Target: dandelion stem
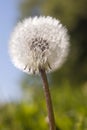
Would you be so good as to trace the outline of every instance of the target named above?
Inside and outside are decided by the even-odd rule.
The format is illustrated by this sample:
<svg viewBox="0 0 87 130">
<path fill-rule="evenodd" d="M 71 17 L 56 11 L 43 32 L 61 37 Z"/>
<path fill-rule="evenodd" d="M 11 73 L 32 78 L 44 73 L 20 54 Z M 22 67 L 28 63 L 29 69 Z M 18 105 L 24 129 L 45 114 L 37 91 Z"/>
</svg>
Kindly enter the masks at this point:
<svg viewBox="0 0 87 130">
<path fill-rule="evenodd" d="M 39 69 L 40 73 L 42 79 L 44 92 L 46 100 L 47 109 L 48 113 L 48 117 L 49 121 L 50 130 L 56 130 L 55 123 L 54 114 L 52 104 L 51 97 L 50 93 L 49 88 L 47 77 L 44 69 Z"/>
</svg>

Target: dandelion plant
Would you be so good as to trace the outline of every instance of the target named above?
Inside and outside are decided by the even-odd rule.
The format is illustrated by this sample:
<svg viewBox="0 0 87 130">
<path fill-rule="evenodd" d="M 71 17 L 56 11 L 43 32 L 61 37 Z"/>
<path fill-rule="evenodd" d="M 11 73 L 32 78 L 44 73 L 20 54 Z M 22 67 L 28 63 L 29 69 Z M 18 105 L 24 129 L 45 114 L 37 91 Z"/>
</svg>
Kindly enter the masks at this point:
<svg viewBox="0 0 87 130">
<path fill-rule="evenodd" d="M 68 54 L 69 46 L 69 37 L 67 33 L 67 29 L 61 24 L 59 20 L 56 19 L 49 16 L 45 17 L 43 16 L 39 16 L 41 17 L 31 17 L 26 19 L 21 22 L 18 23 L 13 32 L 11 36 L 9 47 L 9 51 L 12 61 L 16 67 L 29 74 L 38 74 L 40 75 L 42 79 L 44 92 L 45 94 L 47 107 L 48 115 L 50 130 L 56 130 L 55 123 L 55 121 L 53 109 L 49 87 L 46 74 L 47 73 L 51 72 L 59 68 L 64 62 Z"/>
</svg>

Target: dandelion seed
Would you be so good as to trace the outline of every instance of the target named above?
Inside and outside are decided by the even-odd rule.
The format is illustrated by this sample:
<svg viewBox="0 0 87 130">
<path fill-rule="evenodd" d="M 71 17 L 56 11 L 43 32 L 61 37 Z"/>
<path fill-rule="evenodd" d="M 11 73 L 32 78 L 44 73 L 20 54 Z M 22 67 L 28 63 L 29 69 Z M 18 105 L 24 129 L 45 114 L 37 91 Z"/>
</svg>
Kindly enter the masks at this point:
<svg viewBox="0 0 87 130">
<path fill-rule="evenodd" d="M 55 20 L 57 19 L 49 17 L 44 17 L 40 16 L 42 17 L 37 17 L 25 19 L 25 20 L 17 24 L 17 25 L 12 34 L 9 47 L 9 50 L 11 58 L 15 66 L 27 73 L 31 74 L 34 72 L 35 74 L 39 73 L 39 67 L 44 68 L 46 71 L 47 72 L 53 71 L 60 67 L 63 63 L 65 60 L 68 53 L 69 43 L 69 38 L 67 33 L 67 29 L 64 27 L 62 25 L 59 20 Z"/>
<path fill-rule="evenodd" d="M 50 130 L 56 130 L 54 115 L 51 98 L 50 94 L 49 87 L 47 79 L 46 74 L 45 72 L 49 72 L 53 71 L 61 66 L 65 60 L 68 53 L 69 43 L 69 38 L 67 33 L 67 29 L 64 27 L 62 25 L 59 21 L 53 18 L 48 16 L 49 17 L 37 17 L 25 19 L 23 22 L 18 23 L 18 24 L 14 30 L 11 37 L 9 48 L 10 55 L 14 65 L 23 71 L 29 74 L 36 74 L 40 73 L 41 77 L 42 77 L 44 92 L 45 94 L 47 107 L 48 113 L 49 122 Z"/>
</svg>

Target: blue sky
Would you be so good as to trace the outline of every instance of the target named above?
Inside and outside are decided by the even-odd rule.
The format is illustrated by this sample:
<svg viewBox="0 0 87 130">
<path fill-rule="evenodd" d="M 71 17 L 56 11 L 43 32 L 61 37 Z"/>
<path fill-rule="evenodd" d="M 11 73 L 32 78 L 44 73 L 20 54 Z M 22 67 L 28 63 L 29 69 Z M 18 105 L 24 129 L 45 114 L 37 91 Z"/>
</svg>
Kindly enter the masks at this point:
<svg viewBox="0 0 87 130">
<path fill-rule="evenodd" d="M 19 82 L 22 72 L 21 72 L 13 66 L 10 60 L 10 58 L 8 52 L 8 45 L 11 33 L 13 29 L 19 14 L 18 9 L 18 5 L 19 1 L 17 0 L 1 0 L 0 3 L 0 101 L 6 101 L 13 100 L 20 97 L 21 93 L 20 92 L 19 86 Z"/>
</svg>

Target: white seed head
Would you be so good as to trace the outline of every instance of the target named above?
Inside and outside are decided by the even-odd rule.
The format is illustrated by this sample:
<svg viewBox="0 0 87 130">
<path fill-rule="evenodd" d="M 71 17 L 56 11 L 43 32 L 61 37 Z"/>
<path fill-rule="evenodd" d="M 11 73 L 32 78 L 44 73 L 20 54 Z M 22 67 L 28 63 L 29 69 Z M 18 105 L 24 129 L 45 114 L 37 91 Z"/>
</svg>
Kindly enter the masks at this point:
<svg viewBox="0 0 87 130">
<path fill-rule="evenodd" d="M 67 33 L 67 29 L 64 27 L 62 25 L 59 20 L 57 20 L 54 18 L 48 16 L 46 17 L 39 16 L 41 17 L 28 18 L 23 21 L 19 23 L 18 23 L 13 32 L 11 37 L 9 47 L 9 51 L 12 61 L 16 67 L 17 67 L 25 72 L 30 74 L 35 73 L 39 73 L 39 68 L 45 69 L 47 73 L 48 72 L 53 71 L 61 66 L 62 64 L 65 60 L 68 53 L 69 47 L 69 37 Z"/>
</svg>

